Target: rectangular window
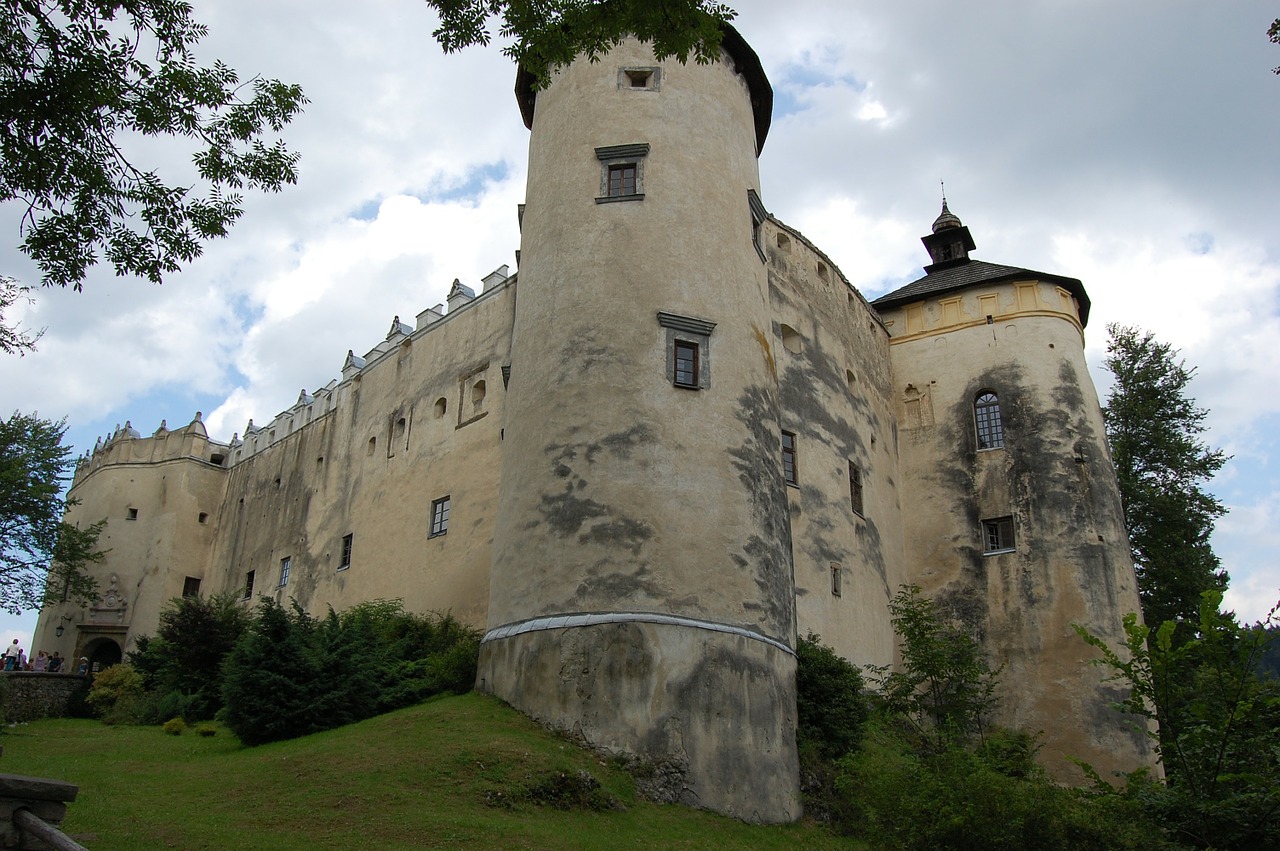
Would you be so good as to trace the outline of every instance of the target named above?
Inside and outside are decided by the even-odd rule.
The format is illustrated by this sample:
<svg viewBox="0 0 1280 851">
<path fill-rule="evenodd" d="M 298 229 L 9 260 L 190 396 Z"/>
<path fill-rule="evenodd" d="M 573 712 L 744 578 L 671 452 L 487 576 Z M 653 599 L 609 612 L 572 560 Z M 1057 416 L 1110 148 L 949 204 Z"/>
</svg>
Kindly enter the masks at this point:
<svg viewBox="0 0 1280 851">
<path fill-rule="evenodd" d="M 192 577 L 185 577 L 182 596 L 187 597 L 198 596 L 201 582 L 200 578 Z"/>
<path fill-rule="evenodd" d="M 279 586 L 282 587 L 286 586 L 288 581 L 291 567 L 291 557 L 285 557 L 281 559 L 280 566 L 280 573 Z"/>
<path fill-rule="evenodd" d="M 637 167 L 635 163 L 623 163 L 609 166 L 607 197 L 617 197 L 637 194 Z"/>
<path fill-rule="evenodd" d="M 138 517 L 138 509 L 134 508 L 127 508 L 127 520 L 136 520 Z"/>
<path fill-rule="evenodd" d="M 831 573 L 831 592 L 833 596 L 840 597 L 842 593 L 842 567 L 838 564 L 832 563 L 830 567 Z"/>
<path fill-rule="evenodd" d="M 1004 517 L 982 521 L 984 541 L 984 553 L 989 554 L 1013 551 L 1015 549 L 1013 517 Z"/>
<path fill-rule="evenodd" d="M 674 345 L 674 384 L 680 387 L 699 388 L 699 346 L 695 343 L 683 340 L 675 340 Z"/>
<path fill-rule="evenodd" d="M 354 534 L 347 534 L 342 539 L 342 546 L 340 563 L 337 569 L 341 570 L 349 568 L 351 564 Z"/>
<path fill-rule="evenodd" d="M 450 495 L 433 501 L 432 506 L 431 526 L 429 537 L 435 537 L 447 534 L 450 506 Z"/>
<path fill-rule="evenodd" d="M 648 142 L 600 147 L 594 150 L 601 165 L 600 195 L 595 199 L 597 203 L 620 201 L 638 201 L 644 198 L 644 166 L 649 150 Z"/>
<path fill-rule="evenodd" d="M 851 501 L 852 510 L 859 516 L 864 516 L 863 489 L 863 484 L 861 471 L 851 460 L 849 463 L 849 477 Z"/>
<path fill-rule="evenodd" d="M 247 600 L 252 598 L 255 580 L 255 571 L 250 570 L 246 573 L 244 593 L 244 599 Z"/>
<path fill-rule="evenodd" d="M 797 486 L 798 482 L 797 469 L 796 442 L 794 433 L 783 431 L 782 436 L 782 451 L 784 480 L 788 485 Z"/>
</svg>

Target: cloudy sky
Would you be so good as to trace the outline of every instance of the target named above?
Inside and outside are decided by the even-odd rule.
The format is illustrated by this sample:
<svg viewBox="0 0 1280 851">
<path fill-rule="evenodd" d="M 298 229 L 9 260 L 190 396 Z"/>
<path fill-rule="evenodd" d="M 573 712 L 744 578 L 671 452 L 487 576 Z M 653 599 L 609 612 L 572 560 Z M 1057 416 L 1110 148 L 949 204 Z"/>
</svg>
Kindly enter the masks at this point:
<svg viewBox="0 0 1280 851">
<path fill-rule="evenodd" d="M 1212 539 L 1233 579 L 1227 605 L 1252 621 L 1280 597 L 1280 392 L 1275 391 L 1280 333 L 1280 228 L 1276 224 L 1280 127 L 1280 52 L 1264 35 L 1280 8 L 1264 2 L 1033 0 L 980 3 L 739 0 L 737 27 L 757 51 L 776 92 L 773 125 L 760 163 L 764 204 L 823 248 L 870 299 L 919 276 L 926 257 L 919 240 L 939 211 L 939 180 L 978 244 L 977 258 L 1081 278 L 1094 301 L 1086 345 L 1100 393 L 1108 391 L 1102 362 L 1108 321 L 1138 325 L 1173 343 L 1198 370 L 1192 394 L 1211 411 L 1209 440 L 1234 456 L 1210 488 L 1230 508 Z M 516 206 L 524 198 L 527 137 L 512 93 L 514 69 L 495 46 L 445 57 L 431 38 L 434 17 L 420 0 L 196 0 L 197 15 L 211 30 L 199 53 L 240 70 L 302 84 L 311 103 L 284 135 L 302 156 L 300 184 L 278 195 L 248 197 L 244 219 L 198 261 L 159 287 L 96 270 L 80 292 L 45 290 L 12 318 L 47 331 L 34 355 L 0 359 L 0 408 L 68 418 L 77 454 L 127 419 L 148 434 L 164 419 L 174 428 L 202 411 L 212 437 L 226 441 L 252 417 L 260 424 L 338 375 L 347 349 L 363 353 L 383 338 L 395 314 L 407 318 L 443 300 L 454 277 L 471 285 L 503 263 L 515 268 Z M 16 248 L 19 210 L 0 206 L 0 271 L 33 282 L 37 274 Z M 0 620 L 0 632 L 28 640 L 35 615 Z M 148 147 L 147 156 L 182 173 L 184 150 Z"/>
</svg>

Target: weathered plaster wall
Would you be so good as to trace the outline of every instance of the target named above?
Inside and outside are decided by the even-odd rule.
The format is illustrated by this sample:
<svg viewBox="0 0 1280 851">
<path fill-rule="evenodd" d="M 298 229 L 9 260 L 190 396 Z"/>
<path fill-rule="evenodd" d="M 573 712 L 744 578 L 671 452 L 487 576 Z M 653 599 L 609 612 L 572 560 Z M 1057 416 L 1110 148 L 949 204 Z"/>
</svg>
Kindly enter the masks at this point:
<svg viewBox="0 0 1280 851">
<path fill-rule="evenodd" d="M 818 633 L 826 643 L 857 664 L 892 665 L 895 643 L 886 605 L 904 579 L 895 420 L 889 353 L 889 336 L 876 315 L 827 258 L 798 233 L 770 219 L 760 237 L 767 253 L 773 323 L 772 338 L 783 409 L 781 427 L 797 436 L 797 485 L 788 488 L 794 559 L 799 633 Z M 862 476 L 862 513 L 856 513 L 852 502 L 850 462 Z"/>
<path fill-rule="evenodd" d="M 108 555 L 94 570 L 103 599 L 85 609 L 65 603 L 44 609 L 36 630 L 33 649 L 59 652 L 70 660 L 77 658 L 86 646 L 103 638 L 113 640 L 127 653 L 138 634 L 153 633 L 165 601 L 182 593 L 185 576 L 202 577 L 208 571 L 210 554 L 219 531 L 215 518 L 225 494 L 227 470 L 209 461 L 201 425 L 188 426 L 200 434 L 184 440 L 182 434 L 169 433 L 147 438 L 122 438 L 112 445 L 110 458 L 78 476 L 69 498 L 80 501 L 68 509 L 66 521 L 83 527 L 104 519 L 108 521 L 98 541 Z M 200 455 L 178 455 L 178 451 L 195 451 Z M 65 627 L 62 638 L 55 634 L 59 625 Z"/>
<path fill-rule="evenodd" d="M 410 611 L 448 611 L 468 624 L 483 625 L 502 434 L 503 366 L 507 361 L 515 288 L 507 286 L 473 301 L 419 334 L 406 337 L 333 391 L 330 411 L 236 465 L 229 473 L 229 493 L 218 516 L 220 534 L 212 557 L 217 570 L 212 591 L 233 592 L 244 588 L 247 571 L 254 571 L 254 596 L 268 593 L 286 605 L 291 598 L 314 614 L 344 609 L 366 600 L 402 598 Z M 450 497 L 448 533 L 431 537 L 432 502 Z M 343 537 L 353 535 L 350 566 L 342 567 Z M 290 558 L 288 585 L 280 586 L 281 561 Z"/>
<path fill-rule="evenodd" d="M 995 665 L 1001 666 L 1003 723 L 1045 734 L 1044 762 L 1058 778 L 1079 779 L 1078 770 L 1066 760 L 1073 755 L 1093 763 L 1103 774 L 1152 763 L 1148 742 L 1107 704 L 1118 696 L 1101 684 L 1101 672 L 1088 663 L 1094 654 L 1071 630 L 1076 622 L 1117 645 L 1124 613 L 1138 610 L 1136 584 L 1098 401 L 1084 362 L 1082 332 L 1071 299 L 1055 286 L 1030 281 L 985 287 L 927 302 L 886 312 L 901 422 L 901 460 L 905 536 L 909 576 L 948 613 L 970 624 L 982 637 Z M 1004 447 L 978 450 L 973 405 L 979 393 L 990 390 L 998 394 L 1004 428 Z M 984 554 L 981 520 L 1013 517 L 1016 549 L 1012 553 Z"/>
</svg>

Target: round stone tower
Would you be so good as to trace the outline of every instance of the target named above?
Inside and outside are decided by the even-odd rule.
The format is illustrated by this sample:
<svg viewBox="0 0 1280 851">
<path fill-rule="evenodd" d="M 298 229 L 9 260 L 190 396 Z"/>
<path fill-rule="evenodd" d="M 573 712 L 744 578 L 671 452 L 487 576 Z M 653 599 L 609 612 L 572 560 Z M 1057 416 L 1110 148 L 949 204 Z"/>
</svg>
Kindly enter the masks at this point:
<svg viewBox="0 0 1280 851">
<path fill-rule="evenodd" d="M 536 718 L 571 732 L 597 747 L 650 762 L 668 797 L 754 821 L 791 821 L 800 813 L 795 735 L 794 589 L 766 268 L 756 237 L 763 216 L 756 159 L 768 128 L 773 93 L 754 53 L 736 32 L 727 29 L 721 59 L 708 64 L 657 62 L 648 44 L 631 39 L 594 63 L 583 58 L 555 72 L 548 88 L 535 92 L 523 74 L 516 88 L 531 137 L 492 570 L 488 630 L 481 648 L 479 685 Z"/>
</svg>

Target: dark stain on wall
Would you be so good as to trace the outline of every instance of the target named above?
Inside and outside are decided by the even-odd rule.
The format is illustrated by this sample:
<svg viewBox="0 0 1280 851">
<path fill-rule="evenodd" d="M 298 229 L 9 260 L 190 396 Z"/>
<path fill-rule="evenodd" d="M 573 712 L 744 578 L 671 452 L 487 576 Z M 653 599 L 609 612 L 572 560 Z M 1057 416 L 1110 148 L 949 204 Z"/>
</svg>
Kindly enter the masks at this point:
<svg viewBox="0 0 1280 851">
<path fill-rule="evenodd" d="M 767 388 L 756 385 L 747 387 L 739 398 L 736 417 L 746 427 L 743 444 L 728 449 L 733 465 L 748 496 L 754 527 L 760 531 L 743 542 L 740 555 L 735 554 L 735 563 L 743 563 L 754 572 L 754 581 L 760 595 L 757 601 L 744 601 L 744 610 L 761 612 L 761 629 L 776 637 L 788 637 L 793 633 L 795 619 L 793 567 L 791 557 L 791 536 L 786 489 L 781 477 L 776 399 Z"/>
</svg>

